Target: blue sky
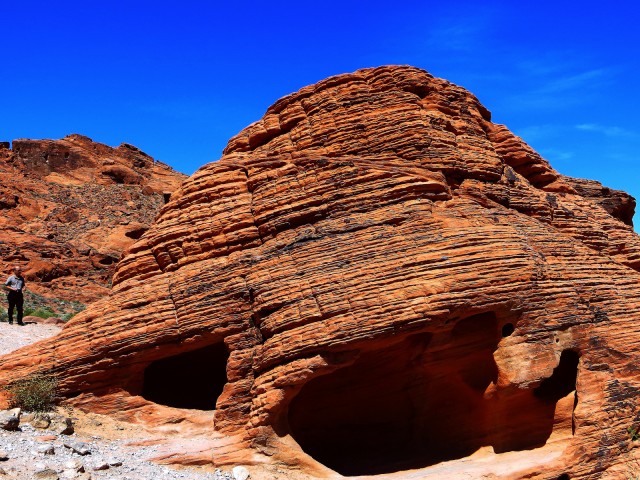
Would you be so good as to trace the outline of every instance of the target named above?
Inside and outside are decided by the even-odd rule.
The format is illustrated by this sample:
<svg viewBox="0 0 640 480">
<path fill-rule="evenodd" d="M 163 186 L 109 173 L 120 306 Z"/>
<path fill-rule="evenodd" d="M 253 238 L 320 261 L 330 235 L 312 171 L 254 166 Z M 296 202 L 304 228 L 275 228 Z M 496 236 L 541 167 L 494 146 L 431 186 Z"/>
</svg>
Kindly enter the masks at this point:
<svg viewBox="0 0 640 480">
<path fill-rule="evenodd" d="M 59 138 L 69 133 L 80 133 L 107 144 L 131 143 L 186 174 L 218 158 L 228 139 L 261 115 L 277 98 L 331 75 L 384 64 L 412 64 L 469 89 L 492 111 L 494 122 L 503 123 L 524 139 L 564 174 L 597 180 L 640 197 L 639 155 L 640 136 L 638 79 L 640 75 L 640 8 L 630 1 L 609 2 L 405 1 L 400 2 L 344 1 L 216 2 L 111 1 L 107 2 L 41 2 L 0 0 L 2 14 L 0 72 L 0 141 L 21 138 Z"/>
</svg>

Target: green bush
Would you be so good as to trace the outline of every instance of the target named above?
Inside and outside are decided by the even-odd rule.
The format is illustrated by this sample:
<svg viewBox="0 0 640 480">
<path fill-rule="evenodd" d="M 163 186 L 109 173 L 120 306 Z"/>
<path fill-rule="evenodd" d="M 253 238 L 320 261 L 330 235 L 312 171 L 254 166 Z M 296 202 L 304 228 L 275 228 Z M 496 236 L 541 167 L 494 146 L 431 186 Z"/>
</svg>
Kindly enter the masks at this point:
<svg viewBox="0 0 640 480">
<path fill-rule="evenodd" d="M 53 375 L 35 374 L 20 380 L 16 381 L 5 387 L 9 394 L 9 400 L 11 408 L 20 408 L 26 411 L 33 412 L 44 412 L 51 411 L 57 403 L 57 393 L 58 381 Z"/>
<path fill-rule="evenodd" d="M 33 316 L 45 319 L 52 317 L 57 315 L 50 307 L 43 307 L 34 308 L 30 307 L 25 307 L 23 311 L 25 316 Z"/>
<path fill-rule="evenodd" d="M 27 291 L 25 295 L 24 316 L 36 316 L 44 319 L 52 317 L 58 317 L 65 321 L 69 320 L 78 313 L 84 310 L 87 306 L 82 303 L 77 301 L 71 301 L 53 298 L 49 298 Z M 6 301 L 0 295 L 0 321 L 7 322 L 8 318 L 6 307 Z M 14 311 L 14 319 L 16 314 Z"/>
</svg>

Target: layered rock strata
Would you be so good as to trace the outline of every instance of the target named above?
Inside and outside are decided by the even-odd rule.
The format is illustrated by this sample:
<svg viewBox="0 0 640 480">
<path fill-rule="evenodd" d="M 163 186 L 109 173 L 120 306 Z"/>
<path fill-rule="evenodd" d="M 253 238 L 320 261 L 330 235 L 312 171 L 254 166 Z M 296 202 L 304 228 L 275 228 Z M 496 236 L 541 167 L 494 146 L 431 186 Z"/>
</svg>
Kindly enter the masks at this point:
<svg viewBox="0 0 640 480">
<path fill-rule="evenodd" d="M 232 138 L 221 159 L 200 169 L 174 193 L 153 226 L 130 248 L 115 270 L 112 294 L 72 320 L 58 336 L 0 359 L 0 383 L 37 372 L 59 375 L 62 392 L 73 405 L 145 424 L 194 425 L 210 434 L 211 444 L 190 450 L 184 445 L 167 462 L 276 465 L 285 476 L 295 471 L 314 477 L 380 475 L 397 478 L 595 478 L 624 473 L 637 445 L 627 431 L 639 421 L 636 329 L 640 311 L 640 240 L 630 225 L 635 205 L 632 197 L 594 182 L 564 177 L 506 127 L 491 123 L 489 111 L 468 91 L 413 67 L 381 67 L 330 78 L 277 101 L 261 119 Z M 214 409 L 215 420 L 209 425 L 195 419 Z"/>
<path fill-rule="evenodd" d="M 150 225 L 166 199 L 186 177 L 128 144 L 112 148 L 79 135 L 71 135 L 59 140 L 14 140 L 10 149 L 7 143 L 0 146 L 0 170 L 3 180 L 0 190 L 0 270 L 6 272 L 16 263 L 25 269 L 30 291 L 46 297 L 86 303 L 105 296 L 116 264 L 124 250 L 138 239 Z"/>
</svg>

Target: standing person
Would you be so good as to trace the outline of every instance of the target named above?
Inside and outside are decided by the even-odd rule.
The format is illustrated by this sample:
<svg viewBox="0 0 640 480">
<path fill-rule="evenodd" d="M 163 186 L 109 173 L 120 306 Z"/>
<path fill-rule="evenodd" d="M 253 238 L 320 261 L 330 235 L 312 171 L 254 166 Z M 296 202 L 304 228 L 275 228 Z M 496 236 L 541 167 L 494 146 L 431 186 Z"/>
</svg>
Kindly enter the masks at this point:
<svg viewBox="0 0 640 480">
<path fill-rule="evenodd" d="M 25 287 L 25 281 L 22 275 L 21 267 L 17 265 L 13 267 L 13 274 L 9 276 L 5 283 L 4 288 L 8 293 L 7 296 L 9 306 L 8 311 L 8 316 L 9 324 L 13 324 L 13 316 L 14 306 L 17 310 L 17 324 L 23 326 L 23 306 L 24 300 L 23 295 L 23 291 Z"/>
</svg>

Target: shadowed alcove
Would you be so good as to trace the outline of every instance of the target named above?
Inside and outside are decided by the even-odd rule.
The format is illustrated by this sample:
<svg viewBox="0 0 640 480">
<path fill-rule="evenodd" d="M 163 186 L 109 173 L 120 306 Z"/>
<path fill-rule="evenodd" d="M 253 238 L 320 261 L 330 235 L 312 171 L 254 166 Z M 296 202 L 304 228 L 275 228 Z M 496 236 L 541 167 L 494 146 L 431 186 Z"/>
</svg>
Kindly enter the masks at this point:
<svg viewBox="0 0 640 480">
<path fill-rule="evenodd" d="M 497 380 L 498 371 L 493 355 L 501 338 L 512 333 L 512 325 L 499 321 L 494 313 L 484 313 L 458 321 L 450 332 L 448 340 L 435 342 L 432 334 L 414 334 L 397 343 L 363 353 L 354 364 L 309 381 L 291 402 L 288 415 L 290 433 L 304 451 L 316 460 L 343 475 L 371 475 L 424 467 L 445 461 L 467 457 L 483 446 L 498 444 L 503 451 L 534 448 L 547 440 L 553 428 L 555 402 L 575 389 L 578 356 L 572 352 L 566 354 L 552 377 L 517 400 L 512 406 L 533 415 L 524 422 L 500 421 L 511 405 L 509 396 L 498 400 L 484 395 L 488 387 Z M 542 428 L 535 428 L 530 439 L 531 420 L 543 422 Z"/>
<path fill-rule="evenodd" d="M 145 369 L 142 396 L 146 399 L 153 402 L 171 407 L 206 410 L 214 410 L 217 399 L 227 381 L 226 370 L 228 353 L 224 343 L 217 343 L 202 348 L 158 360 L 152 363 Z"/>
</svg>

